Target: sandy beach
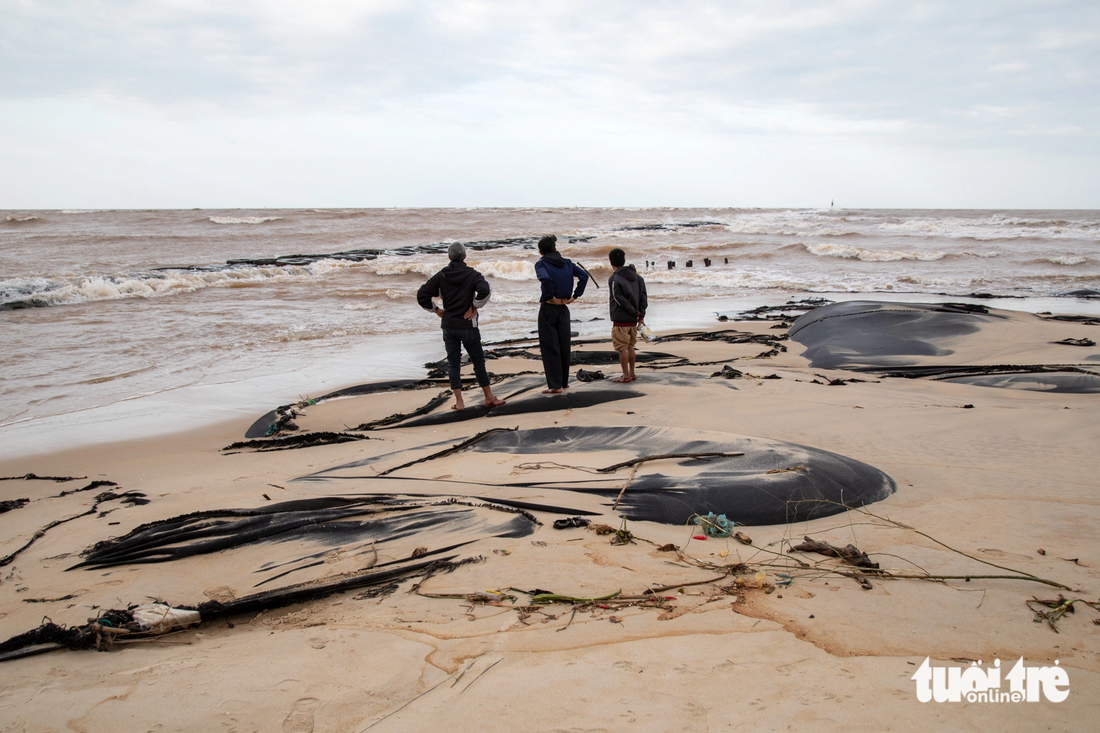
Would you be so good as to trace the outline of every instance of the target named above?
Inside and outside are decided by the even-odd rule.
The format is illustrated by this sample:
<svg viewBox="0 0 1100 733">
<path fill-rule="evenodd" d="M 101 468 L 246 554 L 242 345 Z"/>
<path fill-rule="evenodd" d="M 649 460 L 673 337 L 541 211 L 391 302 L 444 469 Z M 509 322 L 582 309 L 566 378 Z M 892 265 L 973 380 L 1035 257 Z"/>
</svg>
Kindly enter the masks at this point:
<svg viewBox="0 0 1100 733">
<path fill-rule="evenodd" d="M 1100 101 L 1098 2 L 505 3 L 493 2 L 64 3 L 6 2 L 0 36 L 0 497 L 0 733 L 498 731 L 831 731 L 1076 731 L 1100 729 Z"/>
<path fill-rule="evenodd" d="M 666 332 L 639 348 L 638 381 L 620 386 L 609 340 L 583 339 L 570 388 L 561 396 L 543 396 L 537 341 L 492 345 L 494 389 L 509 405 L 480 411 L 475 387 L 461 416 L 437 399 L 446 381 L 413 380 L 307 401 L 273 430 L 277 417 L 212 424 L 202 430 L 3 461 L 0 497 L 12 507 L 0 516 L 0 640 L 52 623 L 75 628 L 141 603 L 200 609 L 202 623 L 163 634 L 124 633 L 100 623 L 95 649 L 59 649 L 2 662 L 0 705 L 5 731 L 121 730 L 362 731 L 520 727 L 530 730 L 903 730 L 1088 729 L 1100 709 L 1100 605 L 1100 558 L 1097 554 L 1100 357 L 1096 319 L 1064 320 L 991 308 L 845 302 L 792 317 L 716 323 L 706 331 Z M 1056 666 L 1069 676 L 1063 702 L 919 702 L 914 676 L 926 659 L 941 667 Z M 867 553 L 864 566 L 796 547 L 806 538 Z M 712 512 L 739 523 L 741 539 L 691 519 Z M 571 516 L 592 524 L 555 530 L 552 523 Z M 305 595 L 284 605 L 277 591 L 290 588 Z M 232 605 L 257 593 L 272 593 L 254 604 Z M 604 377 L 578 382 L 578 369 Z"/>
</svg>

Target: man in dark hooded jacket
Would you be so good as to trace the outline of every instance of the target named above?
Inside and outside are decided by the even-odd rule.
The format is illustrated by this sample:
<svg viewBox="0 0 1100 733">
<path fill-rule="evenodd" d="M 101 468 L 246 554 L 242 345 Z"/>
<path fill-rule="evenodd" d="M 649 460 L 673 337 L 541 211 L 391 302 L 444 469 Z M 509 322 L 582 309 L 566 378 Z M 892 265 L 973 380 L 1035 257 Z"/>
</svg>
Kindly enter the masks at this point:
<svg viewBox="0 0 1100 733">
<path fill-rule="evenodd" d="M 440 317 L 443 338 L 447 354 L 449 383 L 456 401 L 452 409 L 464 410 L 461 374 L 461 350 L 464 346 L 474 368 L 476 379 L 484 394 L 486 405 L 491 407 L 506 404 L 492 393 L 488 376 L 478 323 L 478 310 L 490 300 L 490 286 L 483 276 L 465 263 L 466 249 L 461 243 L 452 243 L 448 249 L 449 265 L 434 275 L 417 291 L 418 305 Z M 432 299 L 441 297 L 443 308 L 437 308 Z"/>
<path fill-rule="evenodd" d="M 538 244 L 539 251 L 544 256 L 535 264 L 535 271 L 541 285 L 540 309 L 538 317 L 538 328 L 540 347 L 548 387 L 542 393 L 549 394 L 561 393 L 568 384 L 571 355 L 571 331 L 568 305 L 583 294 L 589 278 L 589 274 L 556 251 L 556 235 L 549 235 L 541 238 Z M 575 291 L 572 285 L 575 278 L 577 282 Z"/>
<path fill-rule="evenodd" d="M 643 323 L 648 304 L 645 282 L 637 273 L 633 265 L 625 266 L 625 252 L 621 249 L 615 248 L 608 255 L 613 271 L 608 281 L 610 304 L 610 319 L 612 323 L 612 345 L 618 353 L 623 374 L 612 381 L 619 383 L 636 381 L 635 368 L 636 358 L 635 345 L 637 341 L 637 325 Z"/>
</svg>

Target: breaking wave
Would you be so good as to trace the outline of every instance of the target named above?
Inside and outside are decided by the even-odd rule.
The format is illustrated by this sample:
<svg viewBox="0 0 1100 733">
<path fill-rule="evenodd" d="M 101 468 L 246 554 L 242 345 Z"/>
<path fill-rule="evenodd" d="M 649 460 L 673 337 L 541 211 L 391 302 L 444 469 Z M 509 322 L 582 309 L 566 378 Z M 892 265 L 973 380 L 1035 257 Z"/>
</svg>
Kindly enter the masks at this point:
<svg viewBox="0 0 1100 733">
<path fill-rule="evenodd" d="M 212 223 L 223 224 L 261 224 L 272 221 L 278 220 L 284 218 L 277 216 L 264 217 L 258 216 L 230 217 L 217 216 L 212 216 L 208 218 Z"/>
<path fill-rule="evenodd" d="M 903 220 L 882 222 L 877 228 L 880 232 L 898 235 L 930 236 L 957 239 L 972 239 L 982 241 L 1024 239 L 1081 239 L 1100 240 L 1100 222 L 1093 220 L 1078 220 L 1051 218 L 1032 218 L 993 214 L 987 217 L 975 218 L 951 217 L 915 217 Z"/>
<path fill-rule="evenodd" d="M 303 267 L 266 267 L 230 268 L 213 271 L 174 270 L 152 273 L 77 275 L 64 275 L 45 277 L 24 277 L 0 280 L 0 309 L 9 310 L 30 307 L 45 307 L 130 298 L 154 298 L 218 287 L 236 287 L 313 278 L 323 273 L 327 265 L 320 263 L 321 267 L 315 265 Z"/>
<path fill-rule="evenodd" d="M 497 260 L 472 264 L 483 276 L 518 281 L 528 281 L 535 280 L 536 276 L 533 262 L 521 261 Z"/>
<path fill-rule="evenodd" d="M 945 258 L 948 253 L 937 250 L 927 252 L 865 249 L 849 245 L 826 243 L 805 243 L 804 248 L 813 255 L 849 259 L 857 259 L 870 262 L 889 262 L 905 260 L 936 261 Z"/>
<path fill-rule="evenodd" d="M 392 275 L 418 275 L 426 277 L 430 277 L 444 267 L 438 259 L 433 261 L 403 257 L 394 257 L 392 258 L 382 258 L 371 262 L 370 266 L 374 273 L 381 276 Z"/>
<path fill-rule="evenodd" d="M 860 234 L 858 225 L 862 222 L 862 217 L 846 217 L 834 216 L 815 211 L 784 210 L 780 211 L 758 212 L 737 216 L 726 224 L 726 229 L 732 233 L 744 235 L 779 235 L 804 237 L 812 236 L 840 237 Z"/>
<path fill-rule="evenodd" d="M 775 210 L 740 212 L 730 217 L 724 226 L 729 232 L 742 235 L 785 236 L 817 238 L 864 236 L 935 237 L 949 239 L 970 239 L 978 241 L 1033 239 L 1080 239 L 1100 241 L 1100 220 L 1093 218 L 1026 217 L 997 213 L 981 216 L 906 216 L 820 210 Z"/>
<path fill-rule="evenodd" d="M 1048 261 L 1054 264 L 1070 266 L 1082 264 L 1088 261 L 1088 258 L 1076 255 L 1064 255 L 1062 256 L 1048 258 Z"/>
</svg>

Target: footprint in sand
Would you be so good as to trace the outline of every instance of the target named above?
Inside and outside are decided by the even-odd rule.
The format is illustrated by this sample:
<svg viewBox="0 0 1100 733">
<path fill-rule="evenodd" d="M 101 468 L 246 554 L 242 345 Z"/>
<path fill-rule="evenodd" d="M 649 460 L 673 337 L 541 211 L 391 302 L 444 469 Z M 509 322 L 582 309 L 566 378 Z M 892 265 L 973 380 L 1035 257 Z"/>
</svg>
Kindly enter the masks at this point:
<svg viewBox="0 0 1100 733">
<path fill-rule="evenodd" d="M 1009 560 L 1030 560 L 1031 558 L 1024 555 L 1008 552 L 994 548 L 978 548 L 977 552 L 985 556 L 995 558 Z"/>
<path fill-rule="evenodd" d="M 282 725 L 282 733 L 314 733 L 314 715 L 316 710 L 322 702 L 316 698 L 307 697 L 296 700 Z"/>
</svg>

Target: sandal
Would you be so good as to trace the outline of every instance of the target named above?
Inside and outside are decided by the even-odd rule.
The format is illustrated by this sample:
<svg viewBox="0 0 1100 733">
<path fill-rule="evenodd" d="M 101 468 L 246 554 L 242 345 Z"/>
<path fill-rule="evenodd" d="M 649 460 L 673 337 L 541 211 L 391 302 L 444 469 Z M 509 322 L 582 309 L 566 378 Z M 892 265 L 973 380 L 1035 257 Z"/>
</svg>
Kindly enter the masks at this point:
<svg viewBox="0 0 1100 733">
<path fill-rule="evenodd" d="M 556 520 L 553 524 L 554 529 L 564 529 L 578 527 L 586 527 L 590 524 L 590 520 L 577 516 L 564 519 Z"/>
</svg>

